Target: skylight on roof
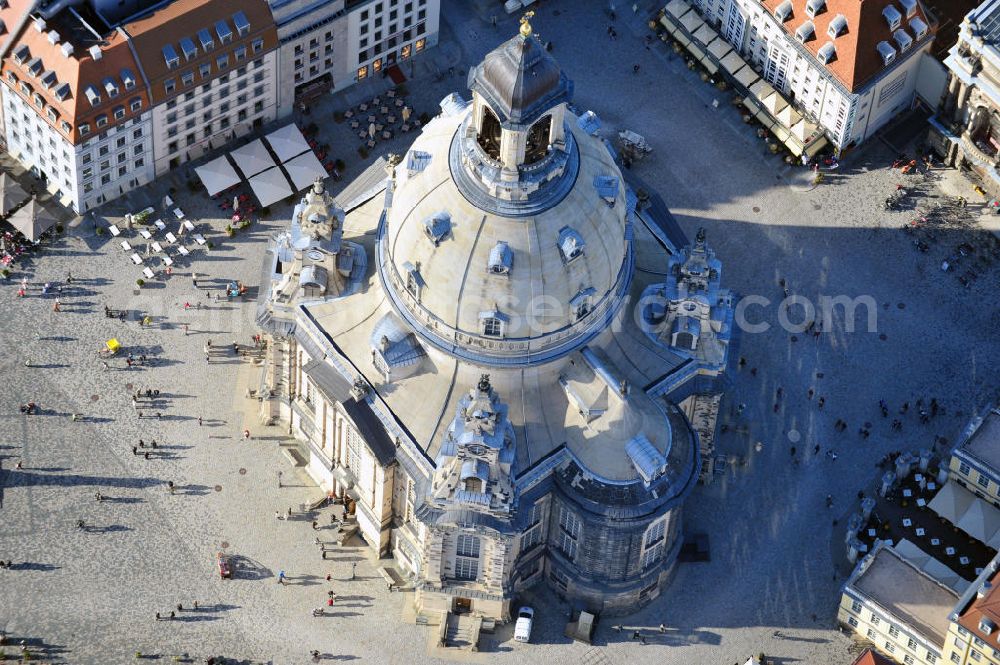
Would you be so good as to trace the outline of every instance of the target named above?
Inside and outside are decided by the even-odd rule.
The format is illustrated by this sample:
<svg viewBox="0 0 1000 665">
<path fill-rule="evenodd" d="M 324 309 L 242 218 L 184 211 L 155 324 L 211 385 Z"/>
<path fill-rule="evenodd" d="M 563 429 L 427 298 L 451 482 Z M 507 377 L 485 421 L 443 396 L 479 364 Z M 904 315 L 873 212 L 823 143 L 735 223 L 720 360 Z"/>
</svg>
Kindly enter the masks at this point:
<svg viewBox="0 0 1000 665">
<path fill-rule="evenodd" d="M 239 11 L 233 15 L 233 21 L 239 35 L 244 36 L 249 35 L 250 23 L 244 12 Z"/>
<path fill-rule="evenodd" d="M 180 45 L 186 60 L 190 60 L 197 56 L 197 48 L 192 40 L 187 37 L 185 37 L 180 40 Z"/>
<path fill-rule="evenodd" d="M 214 48 L 214 41 L 212 36 L 208 29 L 200 29 L 197 34 L 199 40 L 203 49 L 207 51 Z"/>
<path fill-rule="evenodd" d="M 164 46 L 162 50 L 165 61 L 168 67 L 172 69 L 179 66 L 179 57 L 173 45 L 169 44 Z"/>
<path fill-rule="evenodd" d="M 232 32 L 228 25 L 225 21 L 220 20 L 215 23 L 215 29 L 221 43 L 226 43 L 232 39 Z"/>
</svg>

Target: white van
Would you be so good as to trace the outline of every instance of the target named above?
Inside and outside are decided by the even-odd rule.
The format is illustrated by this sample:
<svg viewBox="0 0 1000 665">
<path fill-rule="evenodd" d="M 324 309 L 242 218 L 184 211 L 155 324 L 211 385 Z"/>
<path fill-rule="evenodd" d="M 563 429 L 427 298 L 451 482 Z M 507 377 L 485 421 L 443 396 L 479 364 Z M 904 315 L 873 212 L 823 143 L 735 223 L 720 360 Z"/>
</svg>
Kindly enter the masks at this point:
<svg viewBox="0 0 1000 665">
<path fill-rule="evenodd" d="M 518 616 L 515 626 L 514 635 L 515 640 L 521 642 L 529 643 L 532 627 L 534 611 L 531 607 L 524 606 L 519 609 Z"/>
</svg>

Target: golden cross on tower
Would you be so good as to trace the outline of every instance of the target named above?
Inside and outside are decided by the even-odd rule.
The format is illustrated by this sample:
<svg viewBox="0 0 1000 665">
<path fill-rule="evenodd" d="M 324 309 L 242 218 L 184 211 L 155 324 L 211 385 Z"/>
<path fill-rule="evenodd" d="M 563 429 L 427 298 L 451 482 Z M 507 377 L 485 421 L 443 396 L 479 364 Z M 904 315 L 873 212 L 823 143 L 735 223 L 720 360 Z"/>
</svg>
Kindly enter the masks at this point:
<svg viewBox="0 0 1000 665">
<path fill-rule="evenodd" d="M 532 9 L 524 14 L 520 20 L 520 32 L 521 36 L 526 38 L 532 35 L 532 27 L 529 21 L 535 14 Z"/>
</svg>

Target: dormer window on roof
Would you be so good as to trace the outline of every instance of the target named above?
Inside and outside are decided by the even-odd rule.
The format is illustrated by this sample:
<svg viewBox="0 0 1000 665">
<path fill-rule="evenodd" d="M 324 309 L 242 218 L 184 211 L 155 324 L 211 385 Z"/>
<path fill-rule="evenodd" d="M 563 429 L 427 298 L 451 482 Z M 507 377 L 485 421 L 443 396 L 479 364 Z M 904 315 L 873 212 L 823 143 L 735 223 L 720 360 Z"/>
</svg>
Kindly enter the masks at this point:
<svg viewBox="0 0 1000 665">
<path fill-rule="evenodd" d="M 506 326 L 509 320 L 507 316 L 501 312 L 496 307 L 493 310 L 480 312 L 479 317 L 481 333 L 487 337 L 502 338 L 505 333 Z"/>
<path fill-rule="evenodd" d="M 987 617 L 981 617 L 979 624 L 979 630 L 986 635 L 990 635 L 996 628 L 996 624 L 992 620 Z"/>
<path fill-rule="evenodd" d="M 46 115 L 50 121 L 55 122 L 58 120 L 58 115 L 52 107 L 46 107 Z"/>
<path fill-rule="evenodd" d="M 180 40 L 180 45 L 185 58 L 188 61 L 196 57 L 198 52 L 194 43 L 189 37 L 185 37 Z"/>
<path fill-rule="evenodd" d="M 882 14 L 885 18 L 891 31 L 899 27 L 902 17 L 899 11 L 891 4 L 887 4 L 887 6 L 883 9 Z"/>
<path fill-rule="evenodd" d="M 58 100 L 63 101 L 69 98 L 71 89 L 68 83 L 63 83 L 57 87 L 54 94 Z"/>
<path fill-rule="evenodd" d="M 113 114 L 115 119 L 123 119 L 125 116 L 125 109 L 124 105 L 117 105 L 113 110 Z"/>
<path fill-rule="evenodd" d="M 59 44 L 60 40 L 60 34 L 55 30 L 50 30 L 47 35 L 48 42 L 53 45 Z"/>
<path fill-rule="evenodd" d="M 96 119 L 96 127 L 102 127 L 108 124 L 108 116 L 105 114 L 99 114 Z"/>
<path fill-rule="evenodd" d="M 103 80 L 103 86 L 109 97 L 110 98 L 116 97 L 119 93 L 118 87 L 116 83 L 113 78 L 108 77 Z"/>
<path fill-rule="evenodd" d="M 30 85 L 24 81 L 19 82 L 19 88 L 22 93 L 26 96 L 30 96 L 32 92 L 32 89 Z"/>
<path fill-rule="evenodd" d="M 26 64 L 26 68 L 32 75 L 37 77 L 42 73 L 43 69 L 43 65 L 41 59 L 38 57 L 34 57 Z"/>
<path fill-rule="evenodd" d="M 882 57 L 883 63 L 886 66 L 890 64 L 894 61 L 896 54 L 896 50 L 886 41 L 880 41 L 877 45 L 877 49 Z"/>
<path fill-rule="evenodd" d="M 408 172 L 412 175 L 416 173 L 421 172 L 430 164 L 432 158 L 432 154 L 422 151 L 410 150 L 407 155 L 406 168 Z"/>
<path fill-rule="evenodd" d="M 842 14 L 837 14 L 831 21 L 828 27 L 827 34 L 834 39 L 846 32 L 848 26 L 846 16 Z"/>
<path fill-rule="evenodd" d="M 60 128 L 64 133 L 68 134 L 72 131 L 72 127 L 68 121 L 62 120 L 60 123 Z"/>
<path fill-rule="evenodd" d="M 576 320 L 579 321 L 592 311 L 593 307 L 593 301 L 596 291 L 593 287 L 588 287 L 580 290 L 573 298 L 571 298 L 569 304 Z"/>
<path fill-rule="evenodd" d="M 180 59 L 173 45 L 169 44 L 163 47 L 162 51 L 166 64 L 169 69 L 173 69 L 179 66 Z"/>
<path fill-rule="evenodd" d="M 130 69 L 122 69 L 120 73 L 121 78 L 124 84 L 125 90 L 130 90 L 135 87 L 136 83 L 135 77 L 133 73 Z"/>
<path fill-rule="evenodd" d="M 783 22 L 792 16 L 793 8 L 791 0 L 785 0 L 775 8 L 774 13 L 775 18 L 780 22 Z"/>
<path fill-rule="evenodd" d="M 900 28 L 893 32 L 893 38 L 899 48 L 900 51 L 905 51 L 913 44 L 913 40 L 910 36 L 904 29 Z"/>
<path fill-rule="evenodd" d="M 197 34 L 199 40 L 201 44 L 202 49 L 207 51 L 214 48 L 214 40 L 208 29 L 200 29 Z"/>
<path fill-rule="evenodd" d="M 220 43 L 225 44 L 232 40 L 232 31 L 225 21 L 220 20 L 215 23 L 215 29 L 220 41 Z"/>
<path fill-rule="evenodd" d="M 636 470 L 647 485 L 666 472 L 667 460 L 644 434 L 640 433 L 626 444 L 625 449 L 627 454 Z"/>
<path fill-rule="evenodd" d="M 13 58 L 16 64 L 21 65 L 30 57 L 30 52 L 29 48 L 25 45 L 20 45 L 13 53 Z"/>
<path fill-rule="evenodd" d="M 507 242 L 503 241 L 498 241 L 494 247 L 490 250 L 488 265 L 488 273 L 496 275 L 509 275 L 512 268 L 513 258 L 513 254 Z"/>
<path fill-rule="evenodd" d="M 574 260 L 583 254 L 584 247 L 585 243 L 581 235 L 574 229 L 568 226 L 564 226 L 559 231 L 559 236 L 558 243 L 563 260 L 568 263 Z"/>
<path fill-rule="evenodd" d="M 8 81 L 12 84 L 16 85 L 19 79 L 17 77 L 12 71 L 8 70 L 6 73 L 6 77 Z"/>
<path fill-rule="evenodd" d="M 913 17 L 909 22 L 911 30 L 913 30 L 916 41 L 921 39 L 928 33 L 928 25 L 923 20 L 918 17 Z"/>
<path fill-rule="evenodd" d="M 805 9 L 806 13 L 810 18 L 814 18 L 818 14 L 822 13 L 825 7 L 825 0 L 807 0 Z"/>
<path fill-rule="evenodd" d="M 419 302 L 421 290 L 427 285 L 420 273 L 420 266 L 407 261 L 403 265 L 404 272 L 406 273 L 406 288 Z"/>
<path fill-rule="evenodd" d="M 815 31 L 813 22 L 811 20 L 807 20 L 801 25 L 797 29 L 795 33 L 796 38 L 798 41 L 803 43 L 809 40 L 813 37 Z"/>
<path fill-rule="evenodd" d="M 101 102 L 101 97 L 96 86 L 92 85 L 88 85 L 85 89 L 85 94 L 92 107 L 93 106 L 98 106 Z"/>
<path fill-rule="evenodd" d="M 451 230 L 451 221 L 450 214 L 445 211 L 440 211 L 424 220 L 424 231 L 427 236 L 435 246 L 439 245 L 442 240 L 444 240 Z"/>
<path fill-rule="evenodd" d="M 907 18 L 911 18 L 915 16 L 917 8 L 917 0 L 899 0 L 900 5 L 904 8 L 905 14 Z"/>
<path fill-rule="evenodd" d="M 833 42 L 828 42 L 818 49 L 817 56 L 818 60 L 823 64 L 827 64 L 834 60 L 836 56 L 836 49 Z"/>
<path fill-rule="evenodd" d="M 593 184 L 599 196 L 609 205 L 613 206 L 617 197 L 619 186 L 619 180 L 617 176 L 601 175 L 597 175 L 594 179 Z"/>
<path fill-rule="evenodd" d="M 40 79 L 43 86 L 47 90 L 53 87 L 57 82 L 55 71 L 49 70 L 42 74 Z"/>
<path fill-rule="evenodd" d="M 250 23 L 244 12 L 239 11 L 233 15 L 233 22 L 240 37 L 248 36 L 250 29 Z"/>
</svg>

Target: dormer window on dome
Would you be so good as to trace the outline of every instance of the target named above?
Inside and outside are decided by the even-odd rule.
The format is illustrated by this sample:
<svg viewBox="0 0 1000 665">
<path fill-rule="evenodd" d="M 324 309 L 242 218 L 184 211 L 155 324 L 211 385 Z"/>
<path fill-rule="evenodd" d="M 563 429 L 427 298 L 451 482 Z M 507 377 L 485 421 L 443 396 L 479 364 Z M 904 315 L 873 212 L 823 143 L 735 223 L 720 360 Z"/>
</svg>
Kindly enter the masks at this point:
<svg viewBox="0 0 1000 665">
<path fill-rule="evenodd" d="M 481 333 L 486 337 L 503 338 L 509 318 L 496 308 L 492 310 L 479 313 Z"/>
<path fill-rule="evenodd" d="M 573 312 L 575 320 L 579 321 L 587 316 L 593 310 L 593 300 L 597 290 L 592 287 L 582 289 L 571 299 L 569 304 Z"/>
<path fill-rule="evenodd" d="M 451 230 L 451 219 L 450 214 L 446 211 L 440 211 L 425 219 L 423 223 L 426 236 L 431 240 L 435 246 L 439 245 L 447 236 Z"/>
<path fill-rule="evenodd" d="M 491 249 L 488 264 L 488 270 L 490 274 L 497 275 L 509 275 L 512 267 L 513 259 L 513 254 L 507 242 L 502 241 L 498 241 L 496 245 Z"/>
<path fill-rule="evenodd" d="M 585 243 L 581 235 L 574 229 L 568 226 L 565 226 L 560 229 L 559 234 L 558 245 L 564 262 L 568 263 L 580 257 L 583 253 Z"/>
</svg>

